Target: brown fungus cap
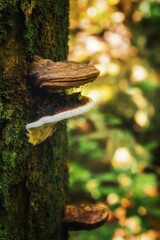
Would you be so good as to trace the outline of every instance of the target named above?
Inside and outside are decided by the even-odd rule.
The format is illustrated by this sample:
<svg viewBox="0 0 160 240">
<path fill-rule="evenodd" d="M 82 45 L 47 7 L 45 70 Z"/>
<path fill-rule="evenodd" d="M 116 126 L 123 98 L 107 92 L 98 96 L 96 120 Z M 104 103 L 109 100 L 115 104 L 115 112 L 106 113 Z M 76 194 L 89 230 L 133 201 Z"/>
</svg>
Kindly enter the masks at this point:
<svg viewBox="0 0 160 240">
<path fill-rule="evenodd" d="M 100 202 L 99 203 L 93 204 L 77 204 L 67 205 L 65 209 L 65 211 L 64 222 L 69 231 L 70 230 L 76 231 L 81 230 L 92 230 L 97 228 L 101 226 L 105 223 L 109 216 L 109 210 L 106 206 L 106 205 Z"/>
<path fill-rule="evenodd" d="M 73 61 L 67 61 L 53 62 L 52 60 L 46 59 L 41 59 L 41 58 L 37 61 L 33 62 L 33 63 L 29 72 L 28 78 L 35 86 L 40 87 L 49 86 L 47 87 L 64 88 L 78 87 L 80 86 L 94 81 L 100 73 L 100 72 L 97 68 L 92 65 L 89 65 Z"/>
</svg>

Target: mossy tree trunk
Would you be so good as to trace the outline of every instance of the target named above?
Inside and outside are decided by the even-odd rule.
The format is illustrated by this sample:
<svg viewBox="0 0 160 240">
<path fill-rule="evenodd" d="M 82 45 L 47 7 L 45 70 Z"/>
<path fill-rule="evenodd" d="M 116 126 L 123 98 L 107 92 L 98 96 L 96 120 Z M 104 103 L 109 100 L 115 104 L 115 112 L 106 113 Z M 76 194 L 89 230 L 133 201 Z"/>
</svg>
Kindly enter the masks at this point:
<svg viewBox="0 0 160 240">
<path fill-rule="evenodd" d="M 36 97 L 32 95 L 26 79 L 28 67 L 34 56 L 37 55 L 43 58 L 49 58 L 56 61 L 66 59 L 68 49 L 67 45 L 68 37 L 68 0 L 0 0 L 0 240 L 60 240 L 68 238 L 66 233 L 62 227 L 63 210 L 66 203 L 67 195 L 67 170 L 66 157 L 67 147 L 66 129 L 65 122 L 59 123 L 53 136 L 49 138 L 44 142 L 36 146 L 31 145 L 27 141 L 25 126 L 28 121 L 28 117 L 33 114 L 32 104 L 37 101 Z"/>
</svg>

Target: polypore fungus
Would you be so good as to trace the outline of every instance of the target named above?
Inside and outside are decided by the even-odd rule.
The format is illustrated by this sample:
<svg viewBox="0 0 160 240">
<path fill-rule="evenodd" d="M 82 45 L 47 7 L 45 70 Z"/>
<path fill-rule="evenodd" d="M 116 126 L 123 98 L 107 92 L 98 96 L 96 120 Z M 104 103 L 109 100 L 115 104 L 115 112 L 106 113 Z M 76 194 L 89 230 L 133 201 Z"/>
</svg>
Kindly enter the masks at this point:
<svg viewBox="0 0 160 240">
<path fill-rule="evenodd" d="M 46 59 L 41 59 L 38 61 L 33 63 L 28 77 L 33 84 L 38 87 L 51 86 L 57 88 L 65 88 L 78 87 L 87 83 L 92 82 L 96 79 L 100 72 L 99 70 L 92 65 L 89 65 L 73 61 L 69 61 L 53 62 L 52 60 Z"/>
<path fill-rule="evenodd" d="M 41 93 L 44 91 L 42 95 L 45 96 L 45 100 L 43 104 L 43 98 L 41 98 L 40 109 L 37 110 L 38 114 L 35 120 L 25 126 L 28 133 L 29 140 L 28 141 L 34 145 L 38 144 L 44 141 L 47 137 L 51 136 L 54 131 L 54 127 L 56 123 L 62 120 L 81 114 L 90 110 L 93 106 L 93 102 L 90 98 L 82 96 L 78 93 L 69 95 L 63 94 L 58 91 L 65 89 L 65 88 L 78 87 L 87 83 L 94 81 L 99 74 L 99 70 L 93 66 L 76 62 L 70 61 L 54 62 L 48 59 L 44 59 L 38 58 L 37 61 L 33 62 L 32 66 L 28 75 L 28 79 L 31 85 L 38 88 L 42 88 Z M 48 97 L 51 93 L 52 97 Z"/>
<path fill-rule="evenodd" d="M 38 144 L 44 141 L 47 137 L 51 136 L 54 131 L 55 124 L 60 121 L 73 117 L 88 111 L 92 108 L 94 103 L 93 103 L 92 99 L 80 95 L 80 93 L 76 93 L 74 94 L 68 95 L 58 94 L 51 98 L 49 98 L 47 104 L 45 101 L 44 103 L 38 110 L 38 115 L 36 120 L 26 125 L 26 130 L 28 131 L 28 135 L 29 139 L 28 141 L 34 145 Z"/>
<path fill-rule="evenodd" d="M 106 206 L 105 204 L 98 202 L 100 203 L 92 204 L 77 204 L 67 205 L 65 209 L 64 224 L 66 225 L 67 229 L 71 231 L 72 230 L 76 231 L 81 230 L 92 230 L 97 228 L 103 225 L 107 220 L 109 216 L 109 210 Z"/>
</svg>

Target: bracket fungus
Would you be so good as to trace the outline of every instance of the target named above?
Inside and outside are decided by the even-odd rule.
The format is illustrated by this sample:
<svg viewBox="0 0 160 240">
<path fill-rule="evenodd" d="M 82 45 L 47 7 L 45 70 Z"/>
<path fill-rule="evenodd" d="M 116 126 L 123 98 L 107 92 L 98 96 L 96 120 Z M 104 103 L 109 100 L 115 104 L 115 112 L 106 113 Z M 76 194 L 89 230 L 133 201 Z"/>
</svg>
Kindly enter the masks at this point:
<svg viewBox="0 0 160 240">
<path fill-rule="evenodd" d="M 72 231 L 85 230 L 92 230 L 97 228 L 103 225 L 107 220 L 109 216 L 109 210 L 106 205 L 100 202 L 99 203 L 93 204 L 77 204 L 67 205 L 65 209 L 64 222 L 68 230 Z"/>
<path fill-rule="evenodd" d="M 54 62 L 51 60 L 38 58 L 38 60 L 33 63 L 30 69 L 28 76 L 28 80 L 31 85 L 39 89 L 39 94 L 43 91 L 43 96 L 46 95 L 44 103 L 42 102 L 44 98 L 41 98 L 41 104 L 40 109 L 36 110 L 38 113 L 36 119 L 26 125 L 26 129 L 28 133 L 29 140 L 28 141 L 34 145 L 38 144 L 42 142 L 47 138 L 52 135 L 56 123 L 62 120 L 70 118 L 86 112 L 90 110 L 93 106 L 93 102 L 90 98 L 83 96 L 79 93 L 75 93 L 68 95 L 63 91 L 67 88 L 72 88 L 81 86 L 90 82 L 94 81 L 99 74 L 99 70 L 93 66 L 76 62 L 70 61 Z M 52 95 L 52 97 L 48 96 Z"/>
<path fill-rule="evenodd" d="M 88 111 L 92 108 L 94 103 L 93 103 L 92 99 L 80 95 L 80 94 L 77 93 L 69 95 L 65 95 L 61 94 L 53 95 L 52 102 L 49 98 L 49 102 L 41 105 L 37 112 L 38 112 L 37 116 L 38 115 L 36 120 L 26 125 L 26 129 L 28 132 L 29 139 L 28 141 L 34 145 L 38 144 L 44 141 L 47 137 L 51 136 L 54 131 L 55 124 L 60 121 L 66 119 L 73 117 Z"/>
<path fill-rule="evenodd" d="M 97 68 L 92 65 L 88 65 L 86 64 L 73 61 L 69 61 L 53 62 L 52 60 L 46 59 L 41 59 L 38 61 L 33 63 L 28 76 L 32 84 L 33 84 L 38 87 L 44 87 L 44 86 L 48 87 L 50 86 L 56 88 L 69 88 L 78 87 L 87 83 L 92 82 L 96 79 L 100 72 Z"/>
</svg>

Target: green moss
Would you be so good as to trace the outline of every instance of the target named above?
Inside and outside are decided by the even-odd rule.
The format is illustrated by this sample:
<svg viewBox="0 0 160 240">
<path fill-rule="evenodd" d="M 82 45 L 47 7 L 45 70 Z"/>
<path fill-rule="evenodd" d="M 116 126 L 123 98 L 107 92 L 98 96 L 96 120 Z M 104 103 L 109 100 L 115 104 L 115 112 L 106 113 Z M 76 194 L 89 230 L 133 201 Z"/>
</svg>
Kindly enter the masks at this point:
<svg viewBox="0 0 160 240">
<path fill-rule="evenodd" d="M 9 30 L 10 29 L 14 26 L 15 22 L 15 15 L 18 9 L 17 8 L 17 4 L 18 0 L 2 0 L 0 3 L 0 23 L 1 21 L 0 28 L 0 46 L 3 46 L 5 43 L 7 39 Z M 11 17 L 8 17 L 9 16 Z"/>
<path fill-rule="evenodd" d="M 8 240 L 8 236 L 7 238 L 8 234 L 7 232 L 6 229 L 3 229 L 2 225 L 0 223 L 0 240 Z"/>
<path fill-rule="evenodd" d="M 0 102 L 0 119 L 2 119 L 3 113 L 3 105 L 1 101 Z"/>
<path fill-rule="evenodd" d="M 0 26 L 0 45 L 2 46 L 4 44 L 7 37 L 7 32 L 5 28 L 5 24 L 2 26 Z M 1 14 L 0 16 L 0 21 L 2 21 Z"/>
<path fill-rule="evenodd" d="M 25 18 L 25 28 L 24 37 L 26 49 L 26 53 L 29 59 L 32 59 L 34 54 L 36 54 L 42 57 L 48 58 L 56 60 L 65 59 L 67 55 L 68 49 L 66 42 L 68 39 L 68 29 L 65 24 L 62 24 L 62 22 L 68 23 L 68 0 L 65 0 L 57 2 L 56 3 L 50 0 L 48 1 L 39 0 L 38 2 L 32 1 L 30 5 L 28 5 L 28 1 L 24 1 L 23 5 L 20 6 L 22 10 Z"/>
<path fill-rule="evenodd" d="M 9 10 L 16 7 L 16 2 L 17 4 L 18 0 L 1 0 L 0 5 L 0 11 L 4 10 L 8 10 L 9 8 Z"/>
<path fill-rule="evenodd" d="M 30 239 L 34 239 L 36 240 L 41 239 L 46 239 L 50 235 L 49 239 L 58 234 L 59 234 L 56 239 L 60 239 L 61 231 L 61 221 L 63 206 L 66 200 L 66 193 L 64 190 L 64 183 L 66 184 L 68 182 L 66 177 L 67 169 L 66 164 L 63 157 L 64 151 L 66 151 L 66 135 L 64 135 L 65 131 L 65 122 L 59 125 L 61 126 L 57 126 L 56 136 L 49 138 L 35 149 L 34 148 L 34 153 L 41 153 L 41 161 L 39 159 L 40 155 L 36 156 L 30 160 L 28 165 L 30 174 L 27 184 L 27 187 L 31 193 L 30 198 L 31 203 L 30 208 L 30 219 L 32 219 L 32 228 L 30 232 Z M 59 148 L 55 148 L 55 146 L 59 146 Z M 39 230 L 37 233 L 37 225 Z M 37 156 L 39 160 L 37 161 Z M 59 222 L 59 224 L 54 224 Z"/>
<path fill-rule="evenodd" d="M 0 139 L 1 143 L 0 148 L 0 197 L 1 201 L 0 208 L 0 224 L 1 226 L 0 239 L 6 239 L 4 240 L 12 239 L 11 230 L 13 235 L 13 239 L 15 239 L 14 229 L 16 225 L 12 226 L 12 222 L 16 223 L 15 218 L 15 213 L 19 211 L 15 205 L 13 210 L 13 203 L 14 201 L 11 195 L 11 191 L 12 187 L 18 185 L 19 183 L 24 181 L 25 175 L 25 171 L 26 159 L 28 155 L 28 149 L 26 139 L 24 126 L 25 124 L 25 113 L 24 96 L 27 95 L 25 89 L 23 89 L 20 80 L 24 78 L 24 68 L 23 64 L 16 64 L 12 67 L 11 67 L 13 55 L 15 54 L 15 49 L 9 52 L 12 55 L 6 55 L 9 57 L 6 62 L 7 62 L 6 71 L 1 68 L 0 75 L 0 84 L 1 88 L 0 95 L 0 114 L 1 132 Z M 20 223 L 18 228 L 17 226 L 15 230 L 20 233 L 21 225 Z M 18 208 L 22 208 L 21 206 Z"/>
<path fill-rule="evenodd" d="M 4 171 L 6 167 L 8 169 L 6 170 L 13 169 L 14 169 L 16 165 L 17 153 L 15 152 L 3 151 L 2 156 L 2 160 L 4 164 L 4 169 L 3 167 Z"/>
</svg>

